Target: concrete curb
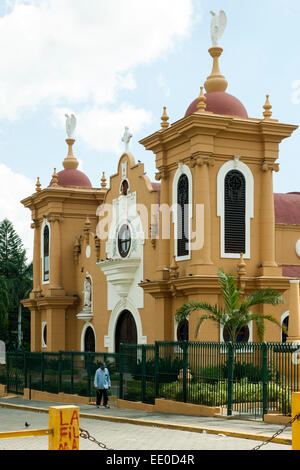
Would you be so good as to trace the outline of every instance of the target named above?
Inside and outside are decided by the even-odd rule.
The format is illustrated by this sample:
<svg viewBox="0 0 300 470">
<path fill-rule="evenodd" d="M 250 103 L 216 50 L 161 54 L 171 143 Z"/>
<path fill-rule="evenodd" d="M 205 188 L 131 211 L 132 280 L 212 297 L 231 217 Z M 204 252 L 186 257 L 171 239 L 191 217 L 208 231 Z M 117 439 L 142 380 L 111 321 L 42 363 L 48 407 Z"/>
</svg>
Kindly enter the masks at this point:
<svg viewBox="0 0 300 470">
<path fill-rule="evenodd" d="M 191 432 L 201 433 L 206 432 L 207 434 L 224 435 L 230 437 L 245 439 L 263 442 L 269 439 L 273 435 L 263 435 L 246 432 L 238 432 L 226 429 L 215 429 L 215 428 L 192 426 L 188 425 L 176 424 L 160 421 L 143 420 L 131 418 L 126 418 L 94 414 L 90 413 L 80 412 L 80 417 L 85 418 L 98 420 L 131 424 L 142 426 L 155 427 Z M 49 409 L 22 405 L 11 404 L 0 402 L 0 407 L 39 412 L 47 413 Z M 292 438 L 283 438 L 277 437 L 272 440 L 272 443 L 287 445 L 292 445 Z"/>
</svg>

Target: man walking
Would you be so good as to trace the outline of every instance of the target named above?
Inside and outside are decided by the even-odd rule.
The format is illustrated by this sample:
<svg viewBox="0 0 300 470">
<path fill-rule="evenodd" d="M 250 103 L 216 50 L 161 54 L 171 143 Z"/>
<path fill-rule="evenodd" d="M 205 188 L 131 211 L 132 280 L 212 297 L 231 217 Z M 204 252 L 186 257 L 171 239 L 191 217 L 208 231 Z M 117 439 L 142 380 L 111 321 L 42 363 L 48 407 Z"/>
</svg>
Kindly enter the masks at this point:
<svg viewBox="0 0 300 470">
<path fill-rule="evenodd" d="M 110 408 L 108 404 L 108 397 L 107 390 L 111 389 L 111 384 L 109 372 L 105 366 L 102 362 L 99 364 L 99 368 L 96 371 L 94 381 L 94 385 L 96 389 L 96 402 L 97 408 L 99 408 L 101 403 L 102 397 L 103 395 L 103 406 L 106 408 Z"/>
</svg>

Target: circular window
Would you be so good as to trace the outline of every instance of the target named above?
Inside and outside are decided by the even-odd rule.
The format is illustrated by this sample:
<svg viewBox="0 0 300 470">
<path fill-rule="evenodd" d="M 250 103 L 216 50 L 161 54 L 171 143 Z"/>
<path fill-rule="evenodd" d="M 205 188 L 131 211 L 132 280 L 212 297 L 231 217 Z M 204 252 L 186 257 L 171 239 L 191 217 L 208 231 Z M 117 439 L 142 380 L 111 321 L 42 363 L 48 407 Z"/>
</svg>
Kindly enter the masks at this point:
<svg viewBox="0 0 300 470">
<path fill-rule="evenodd" d="M 127 224 L 123 225 L 119 231 L 118 238 L 118 248 L 120 256 L 123 258 L 127 257 L 129 253 L 131 245 L 131 235 L 129 227 Z"/>
<path fill-rule="evenodd" d="M 185 341 L 189 341 L 189 325 L 188 320 L 184 319 L 179 322 L 177 329 L 177 340 L 178 342 Z"/>
</svg>

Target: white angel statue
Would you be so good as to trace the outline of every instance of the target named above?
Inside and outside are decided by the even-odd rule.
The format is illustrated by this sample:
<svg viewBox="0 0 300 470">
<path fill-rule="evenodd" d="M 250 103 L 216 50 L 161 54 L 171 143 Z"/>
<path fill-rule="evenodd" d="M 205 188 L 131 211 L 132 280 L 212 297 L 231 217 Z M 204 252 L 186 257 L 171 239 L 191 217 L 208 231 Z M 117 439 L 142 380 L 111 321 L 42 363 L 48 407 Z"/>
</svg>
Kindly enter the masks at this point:
<svg viewBox="0 0 300 470">
<path fill-rule="evenodd" d="M 70 114 L 72 115 L 70 116 L 67 114 L 65 114 L 66 120 L 66 131 L 69 139 L 73 138 L 73 136 L 76 126 L 76 118 L 74 114 Z"/>
<path fill-rule="evenodd" d="M 219 14 L 218 16 L 214 11 L 209 12 L 211 13 L 213 17 L 211 23 L 211 37 L 213 46 L 215 47 L 219 45 L 218 43 L 224 32 L 227 24 L 227 18 L 226 14 L 222 9 Z"/>
</svg>

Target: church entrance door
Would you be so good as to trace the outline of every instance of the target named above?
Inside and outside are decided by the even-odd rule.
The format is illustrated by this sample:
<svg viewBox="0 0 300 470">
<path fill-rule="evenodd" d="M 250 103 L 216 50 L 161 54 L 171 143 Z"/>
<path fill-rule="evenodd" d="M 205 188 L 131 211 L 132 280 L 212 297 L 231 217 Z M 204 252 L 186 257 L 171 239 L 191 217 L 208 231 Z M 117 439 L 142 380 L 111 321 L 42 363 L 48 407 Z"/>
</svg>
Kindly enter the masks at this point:
<svg viewBox="0 0 300 470">
<path fill-rule="evenodd" d="M 130 311 L 124 310 L 120 315 L 116 326 L 115 341 L 115 352 L 120 352 L 120 343 L 131 344 L 137 344 L 137 330 L 135 321 L 133 316 Z"/>
</svg>

